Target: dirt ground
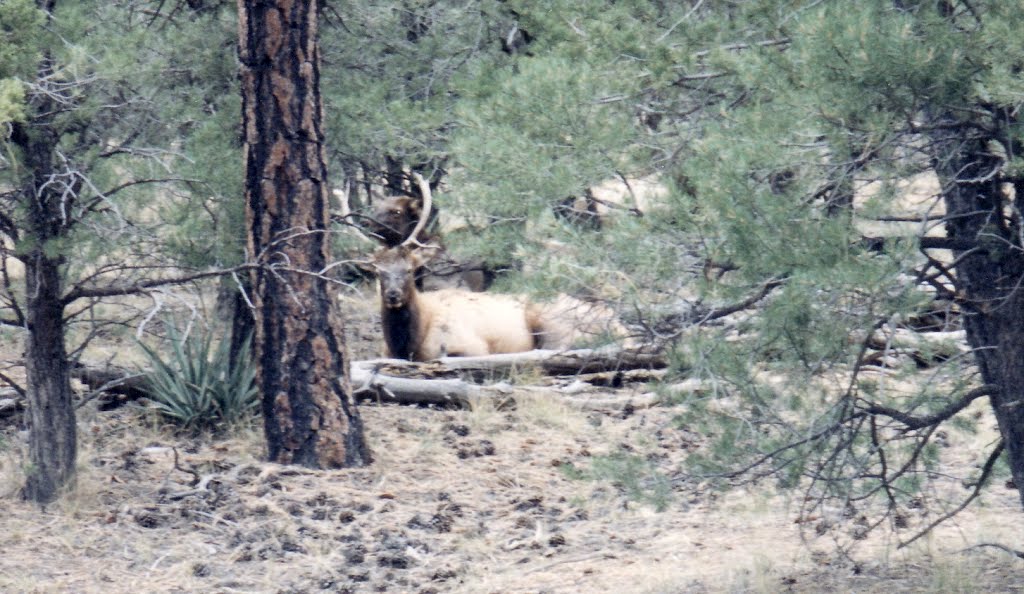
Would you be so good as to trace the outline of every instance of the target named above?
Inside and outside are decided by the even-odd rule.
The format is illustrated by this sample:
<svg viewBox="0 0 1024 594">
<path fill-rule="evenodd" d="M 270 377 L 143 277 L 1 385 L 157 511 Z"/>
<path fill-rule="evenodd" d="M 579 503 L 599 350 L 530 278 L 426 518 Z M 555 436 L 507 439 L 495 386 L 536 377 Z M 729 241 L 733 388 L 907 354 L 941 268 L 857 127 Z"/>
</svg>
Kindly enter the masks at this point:
<svg viewBox="0 0 1024 594">
<path fill-rule="evenodd" d="M 258 426 L 223 440 L 181 437 L 155 423 L 142 409 L 124 407 L 103 413 L 90 403 L 79 410 L 80 450 L 76 492 L 43 510 L 17 499 L 24 437 L 14 423 L 0 424 L 0 592 L 136 593 L 141 592 L 575 593 L 790 592 L 1024 592 L 1020 561 L 995 548 L 968 548 L 986 541 L 1024 550 L 1020 504 L 1015 489 L 991 488 L 980 503 L 915 545 L 897 551 L 895 537 L 878 532 L 862 543 L 851 560 L 838 557 L 829 539 L 801 533 L 792 501 L 765 488 L 720 494 L 693 480 L 675 480 L 688 453 L 701 447 L 702 437 L 676 425 L 672 408 L 585 410 L 568 406 L 552 391 L 506 409 L 481 401 L 471 410 L 447 410 L 366 403 L 360 408 L 376 460 L 368 469 L 314 471 L 266 463 Z M 377 355 L 373 309 L 360 297 L 351 302 L 349 337 L 355 358 Z M 616 393 L 623 399 L 648 389 L 637 385 Z"/>
</svg>

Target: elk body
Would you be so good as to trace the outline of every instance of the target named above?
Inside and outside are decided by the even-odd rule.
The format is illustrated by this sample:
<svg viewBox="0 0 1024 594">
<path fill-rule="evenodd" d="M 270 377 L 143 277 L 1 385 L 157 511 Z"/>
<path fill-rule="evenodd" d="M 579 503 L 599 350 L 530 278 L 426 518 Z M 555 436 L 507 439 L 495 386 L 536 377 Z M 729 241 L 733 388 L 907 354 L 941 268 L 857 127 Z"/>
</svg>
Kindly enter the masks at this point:
<svg viewBox="0 0 1024 594">
<path fill-rule="evenodd" d="M 456 289 L 421 292 L 415 287 L 415 271 L 426 257 L 418 250 L 400 246 L 379 252 L 374 259 L 380 285 L 382 324 L 389 356 L 417 361 L 431 360 L 443 356 L 467 356 L 528 351 L 535 347 L 536 339 L 528 317 L 527 305 L 524 299 L 507 295 L 479 293 Z"/>
<path fill-rule="evenodd" d="M 601 305 L 588 303 L 563 295 L 551 303 L 531 303 L 525 297 L 451 289 L 423 292 L 415 287 L 415 271 L 425 257 L 421 250 L 401 246 L 378 252 L 373 259 L 380 285 L 382 325 L 388 356 L 422 362 L 444 356 L 471 356 L 528 351 L 537 348 L 563 350 L 581 341 L 592 341 L 611 336 L 620 338 L 625 336 L 625 329 L 616 321 L 613 311 Z"/>
</svg>

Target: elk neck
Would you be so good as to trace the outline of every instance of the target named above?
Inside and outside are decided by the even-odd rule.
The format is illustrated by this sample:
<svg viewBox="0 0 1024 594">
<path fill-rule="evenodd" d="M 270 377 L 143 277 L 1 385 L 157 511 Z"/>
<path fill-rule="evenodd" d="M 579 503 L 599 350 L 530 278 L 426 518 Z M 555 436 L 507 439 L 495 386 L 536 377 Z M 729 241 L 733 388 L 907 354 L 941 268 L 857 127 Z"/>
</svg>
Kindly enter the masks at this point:
<svg viewBox="0 0 1024 594">
<path fill-rule="evenodd" d="M 385 342 L 388 348 L 390 356 L 412 361 L 422 339 L 420 329 L 420 312 L 417 301 L 414 297 L 400 307 L 394 308 L 382 305 L 382 323 Z"/>
</svg>

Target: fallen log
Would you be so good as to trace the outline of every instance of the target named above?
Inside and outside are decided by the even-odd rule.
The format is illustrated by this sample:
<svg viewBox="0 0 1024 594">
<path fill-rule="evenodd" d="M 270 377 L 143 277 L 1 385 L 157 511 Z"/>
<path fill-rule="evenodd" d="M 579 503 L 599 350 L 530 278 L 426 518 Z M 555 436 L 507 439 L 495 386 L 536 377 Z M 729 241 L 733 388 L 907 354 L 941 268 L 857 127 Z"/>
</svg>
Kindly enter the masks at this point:
<svg viewBox="0 0 1024 594">
<path fill-rule="evenodd" d="M 970 350 L 964 330 L 933 332 L 921 332 L 903 328 L 892 328 L 887 325 L 872 334 L 866 342 L 867 346 L 874 351 L 867 354 L 865 360 L 868 364 L 889 367 L 899 366 L 899 358 L 904 357 L 921 367 L 931 367 L 946 360 L 967 354 Z"/>
<path fill-rule="evenodd" d="M 577 381 L 565 388 L 545 387 L 515 387 L 503 382 L 490 385 L 479 385 L 459 379 L 423 379 L 395 377 L 355 365 L 352 369 L 353 395 L 361 400 L 385 403 L 424 405 L 451 408 L 471 408 L 475 400 L 490 399 L 499 406 L 541 393 L 562 395 L 561 400 L 579 409 L 604 411 L 647 408 L 655 406 L 661 402 L 661 396 L 651 392 L 611 397 L 606 389 L 598 396 L 588 397 L 578 385 L 584 383 Z"/>
<path fill-rule="evenodd" d="M 354 396 L 360 399 L 388 403 L 431 405 L 450 407 L 468 408 L 472 400 L 487 395 L 503 395 L 511 391 L 507 384 L 488 387 L 472 384 L 460 379 L 421 379 L 397 377 L 380 373 L 376 370 L 365 367 L 354 362 L 351 367 L 351 377 Z"/>
<path fill-rule="evenodd" d="M 100 410 L 110 410 L 118 407 L 128 402 L 149 396 L 149 389 L 146 374 L 141 372 L 135 372 L 115 366 L 108 366 L 101 368 L 77 364 L 71 370 L 71 376 L 87 386 L 92 392 L 76 406 L 80 407 L 95 398 L 102 397 L 100 404 Z"/>
<path fill-rule="evenodd" d="M 442 374 L 469 374 L 475 378 L 488 377 L 532 370 L 536 370 L 546 375 L 572 375 L 645 369 L 662 369 L 668 366 L 664 354 L 632 349 L 602 348 L 565 351 L 543 350 L 468 357 L 443 357 L 430 362 L 420 363 L 397 359 L 377 359 L 353 362 L 352 366 L 367 369 L 386 369 L 395 374 L 428 375 L 435 377 Z"/>
</svg>

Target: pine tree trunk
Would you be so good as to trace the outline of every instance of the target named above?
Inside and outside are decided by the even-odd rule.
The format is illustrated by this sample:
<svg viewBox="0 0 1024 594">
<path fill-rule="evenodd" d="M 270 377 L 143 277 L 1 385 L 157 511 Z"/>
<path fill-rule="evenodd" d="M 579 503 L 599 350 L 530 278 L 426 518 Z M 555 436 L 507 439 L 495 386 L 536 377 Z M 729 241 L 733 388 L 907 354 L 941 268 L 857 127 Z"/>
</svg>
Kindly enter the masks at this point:
<svg viewBox="0 0 1024 594">
<path fill-rule="evenodd" d="M 964 322 L 969 344 L 973 349 L 983 382 L 1000 388 L 989 398 L 1004 442 L 1007 461 L 1024 506 L 1024 261 L 1016 222 L 1003 215 L 1004 198 L 998 179 L 993 173 L 1001 164 L 1000 158 L 992 154 L 985 139 L 971 137 L 951 124 L 956 121 L 950 116 L 938 128 L 950 131 L 935 134 L 933 151 L 935 167 L 942 185 L 947 214 L 946 228 L 948 237 L 961 245 L 975 245 L 970 251 L 955 250 L 957 290 L 963 300 Z"/>
<path fill-rule="evenodd" d="M 317 3 L 313 0 L 238 0 L 245 157 L 245 186 L 250 258 L 262 264 L 253 274 L 253 294 L 256 307 L 256 345 L 258 376 L 270 460 L 326 469 L 370 463 L 362 426 L 352 395 L 341 319 L 331 311 L 335 301 L 326 280 L 314 275 L 328 262 L 328 194 L 322 126 L 323 110 L 319 82 L 320 57 L 317 35 Z"/>
<path fill-rule="evenodd" d="M 71 206 L 50 184 L 58 137 L 45 117 L 28 124 L 17 124 L 12 127 L 11 140 L 21 148 L 26 169 L 32 173 L 22 190 L 22 202 L 27 213 L 27 232 L 32 248 L 24 257 L 27 302 L 26 315 L 28 338 L 26 353 L 27 388 L 29 407 L 29 465 L 24 493 L 25 498 L 41 503 L 51 502 L 74 481 L 76 454 L 76 426 L 67 356 L 64 341 L 64 305 L 62 298 L 61 256 L 50 253 L 56 241 L 64 235 L 65 209 Z M 44 101 L 38 112 L 49 113 L 51 105 Z"/>
<path fill-rule="evenodd" d="M 76 426 L 67 356 L 64 343 L 63 305 L 61 301 L 61 278 L 58 262 L 37 252 L 26 261 L 26 272 L 28 296 L 27 317 L 29 326 L 26 359 L 30 426 L 29 441 L 30 467 L 28 471 L 24 494 L 26 498 L 41 503 L 50 502 L 73 483 L 76 454 Z"/>
</svg>

